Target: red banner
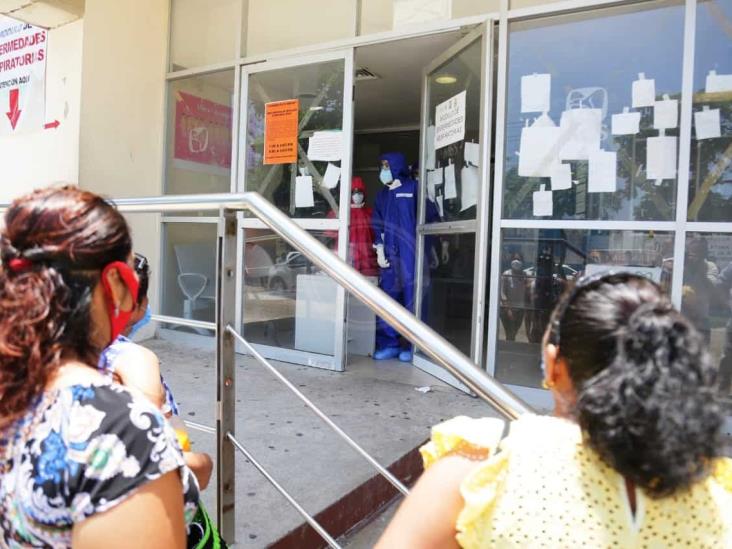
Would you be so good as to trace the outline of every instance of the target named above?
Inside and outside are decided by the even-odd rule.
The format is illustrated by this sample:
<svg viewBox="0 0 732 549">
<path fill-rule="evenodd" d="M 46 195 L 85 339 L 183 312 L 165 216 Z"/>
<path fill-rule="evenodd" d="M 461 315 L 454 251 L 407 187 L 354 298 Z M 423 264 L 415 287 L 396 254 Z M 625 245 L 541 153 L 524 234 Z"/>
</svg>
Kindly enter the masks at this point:
<svg viewBox="0 0 732 549">
<path fill-rule="evenodd" d="M 231 167 L 232 126 L 233 112 L 231 107 L 183 92 L 177 92 L 176 97 L 174 148 L 174 158 L 227 169 Z"/>
</svg>

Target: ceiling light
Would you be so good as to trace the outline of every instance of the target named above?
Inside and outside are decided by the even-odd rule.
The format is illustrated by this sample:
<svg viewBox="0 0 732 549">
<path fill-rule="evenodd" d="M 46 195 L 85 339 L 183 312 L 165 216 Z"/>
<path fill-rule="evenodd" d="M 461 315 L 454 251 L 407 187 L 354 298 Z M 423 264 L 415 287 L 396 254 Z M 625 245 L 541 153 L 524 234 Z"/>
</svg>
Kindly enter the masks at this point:
<svg viewBox="0 0 732 549">
<path fill-rule="evenodd" d="M 456 77 L 450 74 L 440 74 L 442 75 L 438 75 L 435 79 L 435 82 L 439 84 L 453 84 L 457 81 Z"/>
</svg>

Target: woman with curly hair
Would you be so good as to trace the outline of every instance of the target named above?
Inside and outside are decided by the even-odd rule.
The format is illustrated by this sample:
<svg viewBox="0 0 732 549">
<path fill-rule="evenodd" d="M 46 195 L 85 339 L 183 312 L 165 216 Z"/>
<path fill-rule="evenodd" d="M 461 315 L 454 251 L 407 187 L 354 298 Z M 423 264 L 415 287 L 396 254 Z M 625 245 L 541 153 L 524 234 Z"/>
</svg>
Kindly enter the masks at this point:
<svg viewBox="0 0 732 549">
<path fill-rule="evenodd" d="M 496 419 L 455 418 L 432 429 L 432 440 L 422 450 L 427 469 L 380 540 L 379 547 L 732 547 L 732 463 L 720 455 L 720 429 L 724 417 L 716 395 L 714 370 L 705 351 L 703 339 L 656 284 L 643 277 L 627 274 L 612 274 L 582 280 L 564 294 L 554 310 L 542 344 L 545 381 L 555 400 L 555 418 L 527 415 L 512 423 L 508 436 L 500 442 L 504 424 Z"/>
<path fill-rule="evenodd" d="M 137 296 L 138 281 L 132 266 L 131 241 L 127 224 L 115 208 L 98 196 L 72 187 L 39 190 L 16 200 L 7 211 L 0 239 L 0 476 L 0 546 L 25 547 L 185 547 L 187 526 L 198 505 L 198 488 L 175 440 L 175 435 L 158 410 L 144 398 L 107 379 L 96 368 L 101 350 L 117 337 L 127 325 Z"/>
</svg>

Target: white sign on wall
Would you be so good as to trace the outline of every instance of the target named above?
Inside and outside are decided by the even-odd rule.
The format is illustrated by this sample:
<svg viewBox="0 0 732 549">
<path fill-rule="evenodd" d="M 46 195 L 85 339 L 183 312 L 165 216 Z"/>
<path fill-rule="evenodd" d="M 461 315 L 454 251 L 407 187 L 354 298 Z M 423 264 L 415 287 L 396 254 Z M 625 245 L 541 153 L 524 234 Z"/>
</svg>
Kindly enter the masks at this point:
<svg viewBox="0 0 732 549">
<path fill-rule="evenodd" d="M 47 30 L 0 15 L 0 114 L 0 136 L 14 135 L 23 132 L 43 130 L 45 119 L 45 80 L 47 49 Z"/>
<path fill-rule="evenodd" d="M 435 125 L 434 148 L 437 150 L 448 145 L 464 140 L 465 132 L 466 90 L 435 106 Z"/>
</svg>

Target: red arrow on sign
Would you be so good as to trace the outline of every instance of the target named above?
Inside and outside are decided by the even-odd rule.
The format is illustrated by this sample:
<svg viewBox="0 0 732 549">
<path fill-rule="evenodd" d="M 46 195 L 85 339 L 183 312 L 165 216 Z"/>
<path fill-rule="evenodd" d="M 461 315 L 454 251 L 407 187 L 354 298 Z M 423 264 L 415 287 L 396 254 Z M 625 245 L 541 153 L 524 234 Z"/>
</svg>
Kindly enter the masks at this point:
<svg viewBox="0 0 732 549">
<path fill-rule="evenodd" d="M 57 120 L 53 120 L 55 121 L 47 123 L 44 125 L 44 129 L 54 129 L 59 127 L 60 126 L 60 122 Z"/>
<path fill-rule="evenodd" d="M 6 114 L 9 120 L 13 130 L 15 129 L 21 113 L 22 111 L 18 108 L 19 98 L 19 88 L 11 89 L 9 95 L 10 110 Z"/>
</svg>

